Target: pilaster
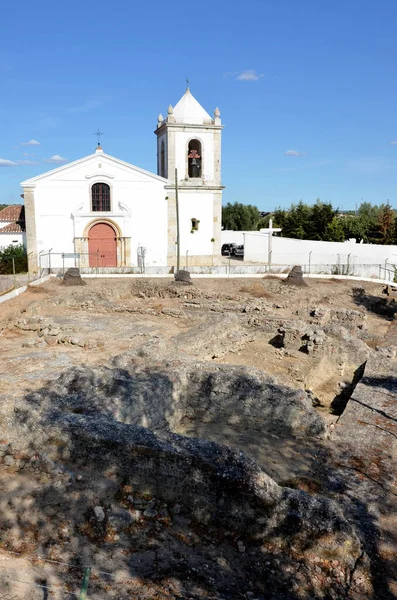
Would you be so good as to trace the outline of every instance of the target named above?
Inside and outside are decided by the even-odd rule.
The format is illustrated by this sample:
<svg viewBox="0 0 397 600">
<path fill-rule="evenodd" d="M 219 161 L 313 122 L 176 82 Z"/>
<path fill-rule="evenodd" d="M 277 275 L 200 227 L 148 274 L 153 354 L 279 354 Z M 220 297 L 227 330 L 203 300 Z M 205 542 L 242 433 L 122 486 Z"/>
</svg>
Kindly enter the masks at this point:
<svg viewBox="0 0 397 600">
<path fill-rule="evenodd" d="M 213 256 L 215 261 L 217 262 L 221 260 L 221 233 L 222 211 L 222 191 L 213 194 L 213 237 L 215 241 L 213 243 Z"/>
<path fill-rule="evenodd" d="M 34 187 L 24 188 L 24 201 L 25 211 L 26 233 L 26 245 L 28 257 L 28 266 L 29 274 L 32 275 L 36 274 L 38 270 L 37 239 L 36 234 L 35 210 L 34 191 Z"/>
</svg>

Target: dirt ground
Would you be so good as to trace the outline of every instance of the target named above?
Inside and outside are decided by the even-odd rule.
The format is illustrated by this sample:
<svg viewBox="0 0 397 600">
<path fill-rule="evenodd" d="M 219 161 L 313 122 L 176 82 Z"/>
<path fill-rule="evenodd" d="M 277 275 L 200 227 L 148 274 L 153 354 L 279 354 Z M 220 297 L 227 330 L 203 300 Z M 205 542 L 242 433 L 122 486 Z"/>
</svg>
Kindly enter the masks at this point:
<svg viewBox="0 0 397 600">
<path fill-rule="evenodd" d="M 31 287 L 25 294 L 0 305 L 0 336 L 2 360 L 0 367 L 0 393 L 9 393 L 18 381 L 28 389 L 41 385 L 42 381 L 57 376 L 58 372 L 68 366 L 82 364 L 96 365 L 104 363 L 111 357 L 136 347 L 137 343 L 154 335 L 170 338 L 180 332 L 187 331 L 198 322 L 204 322 L 214 310 L 213 302 L 218 304 L 218 310 L 237 310 L 242 305 L 252 306 L 252 313 L 255 317 L 255 307 L 264 312 L 276 323 L 288 320 L 298 320 L 312 323 L 311 310 L 320 306 L 335 312 L 339 309 L 357 311 L 365 317 L 365 343 L 372 347 L 384 344 L 390 323 L 384 316 L 369 312 L 354 297 L 353 290 L 359 287 L 369 296 L 378 296 L 382 301 L 382 285 L 338 280 L 310 280 L 308 288 L 295 288 L 284 286 L 278 279 L 196 279 L 193 286 L 178 291 L 173 297 L 172 282 L 162 279 L 141 280 L 89 279 L 85 287 L 64 287 L 57 278 L 39 287 Z M 264 334 L 215 358 L 215 362 L 253 366 L 275 375 L 288 384 L 304 389 L 311 389 L 326 406 L 338 392 L 338 381 L 351 379 L 352 372 L 358 365 L 345 363 L 338 373 L 301 352 L 282 352 L 268 342 L 270 337 Z M 17 319 L 39 317 L 85 344 L 64 344 L 50 345 L 43 340 L 40 346 L 26 345 L 37 339 L 37 332 L 24 330 L 14 326 Z M 357 330 L 352 322 L 348 328 Z M 337 314 L 333 319 L 338 322 Z"/>
<path fill-rule="evenodd" d="M 221 343 L 213 353 L 195 353 L 181 345 L 180 351 L 216 363 L 255 367 L 273 375 L 278 382 L 309 392 L 318 411 L 331 429 L 339 416 L 334 401 L 352 384 L 356 372 L 365 360 L 366 352 L 389 345 L 395 329 L 393 291 L 390 297 L 384 294 L 382 285 L 352 281 L 310 279 L 307 287 L 287 286 L 277 278 L 253 279 L 194 279 L 192 286 L 179 286 L 169 279 L 87 279 L 85 287 L 65 287 L 57 277 L 40 286 L 31 287 L 21 296 L 0 305 L 0 418 L 5 425 L 13 410 L 13 400 L 42 387 L 72 366 L 103 365 L 114 356 L 139 349 L 145 343 L 158 340 L 179 340 L 199 326 L 211 328 L 216 315 L 237 315 L 244 328 L 244 335 Z M 207 426 L 201 433 L 207 439 L 242 448 L 280 483 L 310 474 L 319 455 L 319 447 L 293 440 L 287 445 L 274 439 L 260 440 L 243 432 L 239 438 L 223 429 L 221 440 L 217 430 Z M 141 531 L 139 544 L 154 547 L 160 535 L 179 553 L 188 552 L 202 534 L 203 542 L 197 568 L 202 569 L 211 556 L 216 545 L 223 544 L 226 554 L 235 552 L 235 540 L 220 539 L 217 532 L 202 533 L 189 528 L 189 522 L 182 516 L 167 529 L 160 523 L 160 530 L 150 523 Z M 33 538 L 26 547 L 16 539 L 12 544 L 8 535 L 0 541 L 0 577 L 4 564 L 8 573 L 26 567 L 28 588 L 21 588 L 20 597 L 36 597 L 26 591 L 35 582 L 37 598 L 43 597 L 40 581 L 54 580 L 54 574 L 46 575 L 43 565 L 24 563 L 24 557 L 14 558 L 6 552 L 11 550 L 26 554 L 37 553 L 38 547 Z M 156 587 L 155 582 L 145 597 L 141 581 L 130 583 L 132 592 L 119 598 L 212 598 L 196 582 L 184 596 L 171 575 L 168 586 Z M 28 499 L 43 482 L 14 472 L 11 479 L 3 464 L 0 468 L 0 487 L 3 507 L 17 496 Z M 261 594 L 256 574 L 252 573 L 252 583 L 256 591 L 250 595 L 249 579 L 243 589 L 230 590 L 230 598 L 267 598 L 265 587 Z M 52 555 L 67 562 L 68 554 L 56 533 L 57 542 L 61 549 Z M 97 599 L 116 595 L 103 596 L 107 582 L 99 577 Z M 118 552 L 127 552 L 125 544 L 117 550 L 112 539 L 107 541 L 113 544 L 114 565 L 118 565 Z M 95 562 L 104 573 L 107 557 L 105 551 Z M 196 435 L 186 422 L 176 434 Z M 302 331 L 308 339 L 307 346 L 301 348 Z M 114 588 L 120 595 L 126 587 L 114 584 Z M 79 495 L 78 484 L 73 484 L 71 493 Z M 120 502 L 126 507 L 125 494 Z M 75 583 L 75 577 L 68 574 L 70 581 Z M 286 341 L 280 344 L 280 334 Z M 325 329 L 327 342 L 322 338 Z M 91 554 L 86 561 L 94 561 Z"/>
</svg>

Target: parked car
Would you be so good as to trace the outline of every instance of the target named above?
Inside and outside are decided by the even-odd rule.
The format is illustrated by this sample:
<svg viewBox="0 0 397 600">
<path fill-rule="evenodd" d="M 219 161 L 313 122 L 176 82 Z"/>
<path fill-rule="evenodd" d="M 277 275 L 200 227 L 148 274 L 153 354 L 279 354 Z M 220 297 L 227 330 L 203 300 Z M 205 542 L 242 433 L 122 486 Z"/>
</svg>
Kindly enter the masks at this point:
<svg viewBox="0 0 397 600">
<path fill-rule="evenodd" d="M 225 243 L 227 244 L 223 244 L 221 248 L 221 255 L 224 256 L 234 256 L 236 248 L 237 248 L 237 244 L 233 243 Z"/>
<path fill-rule="evenodd" d="M 235 250 L 234 253 L 235 256 L 241 258 L 245 257 L 244 256 L 244 245 L 238 245 Z"/>
</svg>

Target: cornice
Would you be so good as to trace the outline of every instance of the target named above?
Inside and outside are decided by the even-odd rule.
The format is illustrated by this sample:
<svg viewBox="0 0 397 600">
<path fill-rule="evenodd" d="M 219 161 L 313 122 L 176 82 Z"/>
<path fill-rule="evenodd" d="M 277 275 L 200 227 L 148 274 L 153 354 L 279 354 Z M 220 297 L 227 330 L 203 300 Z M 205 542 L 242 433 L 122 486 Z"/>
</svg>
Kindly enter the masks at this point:
<svg viewBox="0 0 397 600">
<path fill-rule="evenodd" d="M 179 192 L 190 191 L 194 192 L 207 191 L 209 190 L 214 191 L 220 191 L 226 188 L 224 187 L 226 186 L 212 186 L 206 185 L 194 187 L 192 186 L 185 186 L 182 184 L 178 184 L 178 190 Z M 164 189 L 175 190 L 175 184 L 171 185 L 166 185 Z"/>
<path fill-rule="evenodd" d="M 223 125 L 207 124 L 196 124 L 170 123 L 165 122 L 158 128 L 153 132 L 157 135 L 160 135 L 168 129 L 172 129 L 178 131 L 190 130 L 195 129 L 193 130 L 204 129 L 215 130 L 221 131 L 224 127 Z"/>
</svg>

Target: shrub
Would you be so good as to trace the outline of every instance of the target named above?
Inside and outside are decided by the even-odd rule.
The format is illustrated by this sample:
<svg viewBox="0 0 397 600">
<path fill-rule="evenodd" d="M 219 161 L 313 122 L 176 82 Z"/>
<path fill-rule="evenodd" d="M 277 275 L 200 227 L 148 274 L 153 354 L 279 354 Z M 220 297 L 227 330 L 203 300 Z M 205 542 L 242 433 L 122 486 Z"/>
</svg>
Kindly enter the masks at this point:
<svg viewBox="0 0 397 600">
<path fill-rule="evenodd" d="M 14 258 L 15 270 L 16 273 L 25 272 L 28 270 L 28 264 L 26 251 L 23 245 L 11 245 L 0 251 L 0 274 L 13 274 L 13 260 Z"/>
</svg>

